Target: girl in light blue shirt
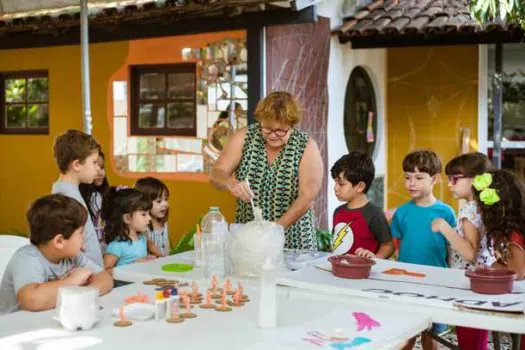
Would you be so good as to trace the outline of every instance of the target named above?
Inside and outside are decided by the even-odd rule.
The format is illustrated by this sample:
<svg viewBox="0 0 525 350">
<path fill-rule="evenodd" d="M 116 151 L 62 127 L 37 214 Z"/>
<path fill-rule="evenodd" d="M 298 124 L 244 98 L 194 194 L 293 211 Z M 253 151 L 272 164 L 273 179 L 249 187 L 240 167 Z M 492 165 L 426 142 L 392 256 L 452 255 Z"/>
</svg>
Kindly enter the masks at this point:
<svg viewBox="0 0 525 350">
<path fill-rule="evenodd" d="M 116 266 L 124 265 L 136 262 L 145 262 L 162 255 L 155 245 L 144 236 L 143 232 L 147 231 L 149 225 L 151 220 L 149 212 L 151 208 L 151 201 L 143 194 L 137 190 L 129 188 L 121 188 L 111 187 L 108 191 L 103 200 L 102 213 L 102 217 L 105 222 L 105 238 L 108 245 L 103 257 L 105 269 L 111 269 Z"/>
</svg>

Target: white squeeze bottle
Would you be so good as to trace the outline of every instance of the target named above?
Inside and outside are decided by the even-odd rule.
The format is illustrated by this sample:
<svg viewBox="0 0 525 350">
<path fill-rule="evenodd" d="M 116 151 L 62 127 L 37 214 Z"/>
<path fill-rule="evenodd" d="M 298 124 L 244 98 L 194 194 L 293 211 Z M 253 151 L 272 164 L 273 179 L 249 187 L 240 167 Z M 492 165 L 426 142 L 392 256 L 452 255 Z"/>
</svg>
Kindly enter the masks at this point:
<svg viewBox="0 0 525 350">
<path fill-rule="evenodd" d="M 209 212 L 202 218 L 202 238 L 203 258 L 205 274 L 206 277 L 216 276 L 220 278 L 225 277 L 225 241 L 227 230 L 227 224 L 224 217 L 220 212 L 218 207 L 210 207 Z"/>
<path fill-rule="evenodd" d="M 260 328 L 271 328 L 276 327 L 277 319 L 276 311 L 277 307 L 276 302 L 276 267 L 268 257 L 262 267 L 260 282 L 260 300 L 258 322 Z"/>
</svg>

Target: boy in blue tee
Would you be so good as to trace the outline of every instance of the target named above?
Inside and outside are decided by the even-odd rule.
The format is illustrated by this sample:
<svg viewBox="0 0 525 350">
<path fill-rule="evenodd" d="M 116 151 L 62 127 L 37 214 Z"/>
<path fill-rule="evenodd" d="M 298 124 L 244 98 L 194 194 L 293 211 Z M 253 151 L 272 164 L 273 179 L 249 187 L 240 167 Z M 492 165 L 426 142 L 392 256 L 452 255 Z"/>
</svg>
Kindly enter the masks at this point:
<svg viewBox="0 0 525 350">
<path fill-rule="evenodd" d="M 396 210 L 391 225 L 392 235 L 400 240 L 398 261 L 402 262 L 441 267 L 447 267 L 447 257 L 448 253 L 447 242 L 443 235 L 432 231 L 432 221 L 437 218 L 444 218 L 453 228 L 456 222 L 455 213 L 451 207 L 436 199 L 433 194 L 433 189 L 442 170 L 442 164 L 435 152 L 428 150 L 410 152 L 403 160 L 403 168 L 405 179 L 404 184 L 409 193 L 411 200 Z M 437 344 L 429 334 L 423 333 L 421 337 L 422 346 L 424 350 L 437 348 Z M 446 325 L 433 324 L 432 332 L 440 334 L 447 329 Z M 404 349 L 411 349 L 415 343 L 416 338 L 412 338 Z"/>
<path fill-rule="evenodd" d="M 447 254 L 447 241 L 443 235 L 439 235 L 431 230 L 432 221 L 437 218 L 444 218 L 453 228 L 456 222 L 455 215 L 451 207 L 438 200 L 427 206 L 419 206 L 413 199 L 397 209 L 391 224 L 392 235 L 400 240 L 400 244 L 398 261 L 423 265 L 443 267 L 448 267 L 447 263 L 448 259 Z"/>
</svg>

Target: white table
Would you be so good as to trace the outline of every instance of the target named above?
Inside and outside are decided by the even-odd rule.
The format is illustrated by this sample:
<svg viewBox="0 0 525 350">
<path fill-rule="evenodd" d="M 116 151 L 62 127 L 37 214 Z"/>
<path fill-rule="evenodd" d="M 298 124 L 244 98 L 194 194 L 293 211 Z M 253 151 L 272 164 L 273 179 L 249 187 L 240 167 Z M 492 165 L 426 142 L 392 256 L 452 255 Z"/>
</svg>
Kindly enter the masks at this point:
<svg viewBox="0 0 525 350">
<path fill-rule="evenodd" d="M 287 286 L 279 287 L 285 289 L 291 298 L 303 298 L 321 301 L 333 301 L 354 307 L 366 308 L 372 305 L 389 312 L 403 313 L 409 310 L 424 317 L 431 317 L 432 321 L 446 324 L 487 329 L 497 331 L 515 333 L 525 333 L 525 319 L 523 315 L 519 315 L 462 309 L 456 307 L 447 309 L 433 305 L 424 305 L 411 298 L 401 298 L 393 300 L 386 295 L 374 298 L 361 294 L 351 294 L 327 289 L 321 284 L 317 284 L 313 289 L 311 285 L 289 283 L 289 276 L 282 275 L 280 282 Z M 156 277 L 175 278 L 182 280 L 200 279 L 203 275 L 198 276 L 195 272 L 179 274 L 161 272 L 160 268 L 164 263 L 179 262 L 191 263 L 193 256 L 191 251 L 185 253 L 156 260 L 151 262 L 140 264 L 133 264 L 113 269 L 114 277 L 125 281 L 140 282 Z M 431 277 L 427 282 L 434 283 L 446 282 L 446 279 L 436 279 Z M 399 279 L 399 276 L 392 276 L 392 279 Z M 291 274 L 301 274 L 300 270 Z M 451 273 L 453 277 L 458 274 Z"/>
<path fill-rule="evenodd" d="M 378 258 L 369 279 L 363 280 L 353 280 L 338 278 L 327 271 L 312 267 L 297 271 L 282 274 L 278 280 L 281 285 L 292 287 L 290 294 L 322 300 L 334 300 L 354 306 L 378 305 L 386 310 L 394 312 L 403 312 L 407 310 L 426 316 L 430 316 L 434 322 L 514 333 L 525 333 L 525 317 L 523 313 L 525 298 L 525 281 L 515 282 L 514 291 L 517 294 L 501 296 L 491 296 L 476 294 L 469 290 L 469 282 L 462 270 L 446 269 L 387 261 Z M 383 274 L 383 272 L 391 268 L 398 268 L 427 275 L 424 278 Z M 484 302 L 479 308 L 493 308 L 491 311 L 479 310 L 467 309 L 464 304 L 457 304 L 462 299 L 473 303 Z M 502 301 L 507 307 L 501 307 L 500 310 L 511 309 L 522 313 L 496 312 L 498 308 L 491 305 L 491 301 Z M 330 270 L 330 263 L 319 263 L 319 267 Z"/>
<path fill-rule="evenodd" d="M 173 255 L 158 259 L 145 263 L 140 263 L 118 266 L 113 269 L 113 277 L 118 280 L 130 282 L 142 282 L 149 279 L 156 278 L 161 278 L 174 279 L 186 281 L 201 281 L 205 280 L 204 268 L 194 266 L 191 271 L 179 273 L 173 272 L 166 272 L 161 269 L 164 264 L 177 263 L 194 264 L 194 251 L 188 251 L 179 254 Z M 303 263 L 307 265 L 311 264 L 320 259 L 314 259 Z M 290 261 L 294 254 L 285 254 L 286 259 Z M 299 264 L 297 260 L 294 260 L 294 266 Z M 324 257 L 319 258 L 324 260 Z"/>
<path fill-rule="evenodd" d="M 0 350 L 49 349 L 160 349 L 168 347 L 182 349 L 258 349 L 267 348 L 265 344 L 272 344 L 272 348 L 283 349 L 320 349 L 318 345 L 311 345 L 301 341 L 301 336 L 306 331 L 317 330 L 325 332 L 335 331 L 328 325 L 317 325 L 320 329 L 310 328 L 310 325 L 301 326 L 306 322 L 320 318 L 319 322 L 332 322 L 332 324 L 341 324 L 341 328 L 351 323 L 351 312 L 365 312 L 379 318 L 384 316 L 392 318 L 390 322 L 383 325 L 388 329 L 392 322 L 400 322 L 404 324 L 403 331 L 377 338 L 375 343 L 364 344 L 360 349 L 393 348 L 427 328 L 431 319 L 407 313 L 400 315 L 384 315 L 384 311 L 378 309 L 370 305 L 361 308 L 342 306 L 338 303 L 314 301 L 300 297 L 289 298 L 284 288 L 278 291 L 278 328 L 262 329 L 257 326 L 258 298 L 257 290 L 246 286 L 246 292 L 252 300 L 246 306 L 234 309 L 230 314 L 195 308 L 198 318 L 187 320 L 181 324 L 170 324 L 163 321 L 135 321 L 131 327 L 119 328 L 112 326 L 115 319 L 111 315 L 111 310 L 120 305 L 125 297 L 138 291 L 153 296 L 154 287 L 134 284 L 115 289 L 100 299 L 104 308 L 101 312 L 101 319 L 94 328 L 88 331 L 68 332 L 63 330 L 57 321 L 52 320 L 55 310 L 35 313 L 22 311 L 0 317 Z M 362 337 L 369 337 L 370 333 L 366 330 L 359 333 Z"/>
<path fill-rule="evenodd" d="M 178 273 L 174 272 L 168 272 L 162 271 L 162 266 L 166 264 L 175 263 L 194 264 L 194 255 L 193 251 L 189 251 L 183 253 L 153 260 L 145 263 L 138 263 L 114 267 L 113 274 L 114 279 L 130 282 L 141 282 L 154 278 L 161 278 L 174 279 L 186 281 L 197 281 L 204 280 L 204 272 L 203 268 L 194 266 L 191 271 Z"/>
</svg>

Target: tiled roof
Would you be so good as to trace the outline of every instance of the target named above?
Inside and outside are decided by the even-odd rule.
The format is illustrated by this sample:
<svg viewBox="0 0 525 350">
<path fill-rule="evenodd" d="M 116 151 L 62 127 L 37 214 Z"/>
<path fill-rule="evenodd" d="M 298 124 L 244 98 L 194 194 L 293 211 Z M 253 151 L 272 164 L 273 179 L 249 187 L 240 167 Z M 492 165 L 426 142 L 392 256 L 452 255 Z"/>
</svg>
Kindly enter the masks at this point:
<svg viewBox="0 0 525 350">
<path fill-rule="evenodd" d="M 407 37 L 415 35 L 437 35 L 444 34 L 451 35 L 460 33 L 469 34 L 475 34 L 493 32 L 507 32 L 520 29 L 518 25 L 507 24 L 503 22 L 491 22 L 482 27 L 470 15 L 468 0 L 377 0 L 359 9 L 350 17 L 346 19 L 339 31 L 339 37 L 342 42 L 350 41 L 355 38 L 376 37 Z"/>
<path fill-rule="evenodd" d="M 182 17 L 187 18 L 223 15 L 234 16 L 244 12 L 255 12 L 264 11 L 275 2 L 282 4 L 288 2 L 277 0 L 143 0 L 124 0 L 104 1 L 98 0 L 89 3 L 89 15 L 91 24 L 153 19 L 160 17 L 170 17 L 176 20 Z M 30 10 L 21 12 L 5 13 L 0 13 L 0 34 L 4 32 L 24 32 L 78 26 L 80 15 L 79 5 L 65 6 L 47 9 Z M 55 1 L 66 5 L 70 1 Z"/>
</svg>

